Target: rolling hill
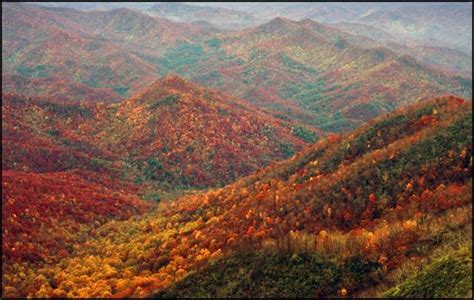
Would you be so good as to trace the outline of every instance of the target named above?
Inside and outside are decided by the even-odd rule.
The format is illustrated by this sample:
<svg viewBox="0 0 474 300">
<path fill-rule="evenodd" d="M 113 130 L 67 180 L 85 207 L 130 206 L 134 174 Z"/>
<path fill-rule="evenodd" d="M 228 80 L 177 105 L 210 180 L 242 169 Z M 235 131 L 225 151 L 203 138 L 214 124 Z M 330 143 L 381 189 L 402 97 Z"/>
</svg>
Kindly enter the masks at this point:
<svg viewBox="0 0 474 300">
<path fill-rule="evenodd" d="M 4 296 L 115 297 L 136 296 L 273 296 L 278 295 L 319 296 L 343 296 L 366 292 L 376 285 L 382 286 L 375 293 L 398 294 L 388 289 L 400 283 L 402 293 L 416 293 L 416 284 L 425 282 L 430 275 L 421 274 L 404 283 L 390 275 L 410 262 L 416 266 L 423 265 L 423 257 L 433 255 L 442 246 L 469 261 L 466 250 L 472 219 L 472 118 L 471 103 L 450 95 L 406 107 L 376 119 L 345 136 L 331 135 L 288 160 L 277 163 L 222 188 L 186 196 L 169 203 L 162 203 L 160 209 L 132 220 L 109 222 L 95 229 L 83 247 L 75 247 L 59 261 L 43 261 L 39 264 L 20 263 L 4 277 Z M 448 269 L 435 260 L 424 273 L 441 269 L 449 273 L 461 270 L 457 259 L 452 263 L 457 269 Z M 464 296 L 469 293 L 469 285 L 460 282 L 458 293 Z M 278 277 L 283 269 L 287 275 Z"/>
<path fill-rule="evenodd" d="M 383 47 L 368 48 L 360 45 L 360 38 L 309 20 L 297 22 L 282 18 L 277 18 L 263 25 L 234 33 L 216 34 L 213 45 L 184 44 L 177 49 L 168 51 L 158 65 L 163 69 L 174 72 L 203 84 L 209 81 L 216 88 L 246 99 L 259 106 L 271 109 L 277 113 L 317 127 L 323 130 L 340 132 L 358 126 L 372 117 L 405 104 L 402 99 L 413 101 L 429 98 L 440 93 L 454 93 L 470 98 L 472 93 L 469 80 L 447 75 L 419 63 L 410 56 L 401 56 Z M 194 62 L 190 66 L 187 61 Z"/>
<path fill-rule="evenodd" d="M 285 297 L 457 297 L 472 298 L 472 73 L 471 4 L 337 3 L 207 3 L 201 4 L 157 3 L 2 3 L 2 298 L 230 297 L 236 298 Z"/>
<path fill-rule="evenodd" d="M 291 156 L 307 142 L 313 142 L 310 137 L 312 132 L 297 125 L 276 118 L 267 112 L 257 109 L 243 101 L 221 94 L 209 89 L 199 87 L 174 75 L 156 83 L 143 93 L 119 105 L 116 112 L 117 119 L 111 127 L 106 139 L 114 141 L 109 147 L 123 153 L 135 153 L 136 157 L 143 161 L 153 159 L 161 162 L 171 177 L 181 177 L 183 181 L 194 186 L 228 183 L 243 175 L 247 175 L 259 168 L 275 160 Z"/>
<path fill-rule="evenodd" d="M 10 92 L 22 87 L 24 93 L 31 96 L 46 96 L 71 100 L 94 101 L 103 97 L 104 102 L 122 101 L 154 82 L 158 77 L 174 74 L 245 100 L 251 104 L 270 111 L 278 118 L 288 119 L 329 132 L 341 132 L 356 128 L 371 118 L 405 104 L 403 100 L 418 101 L 445 93 L 451 93 L 470 99 L 472 95 L 471 78 L 453 76 L 420 63 L 405 53 L 412 54 L 428 64 L 463 64 L 469 59 L 438 48 L 418 48 L 408 52 L 392 51 L 377 42 L 309 20 L 297 21 L 278 18 L 259 26 L 234 32 L 223 32 L 206 22 L 177 23 L 124 8 L 107 11 L 86 12 L 65 8 L 52 8 L 23 4 L 4 4 L 5 17 L 2 21 L 5 29 L 2 60 L 4 67 L 2 77 L 7 79 L 3 84 L 4 90 Z M 446 55 L 453 58 L 445 62 Z M 24 39 L 15 39 L 20 34 Z"/>
<path fill-rule="evenodd" d="M 109 94 L 103 99 L 108 102 L 113 96 L 118 100 L 123 100 L 131 92 L 139 90 L 152 80 L 156 68 L 150 65 L 135 55 L 114 44 L 102 39 L 98 39 L 88 34 L 88 30 L 46 9 L 38 6 L 22 4 L 8 4 L 3 6 L 2 21 L 3 35 L 2 46 L 2 77 L 8 75 L 10 79 L 2 85 L 4 92 L 16 92 L 18 87 L 27 87 L 22 90 L 24 94 L 32 96 L 52 96 L 57 95 L 70 100 L 88 100 L 98 98 L 94 95 L 101 92 Z M 80 90 L 84 94 L 68 93 L 74 89 L 74 85 L 89 87 Z M 53 88 L 57 85 L 64 88 L 60 89 Z M 20 80 L 23 76 L 27 80 Z"/>
<path fill-rule="evenodd" d="M 163 18 L 155 17 L 150 16 L 141 12 L 125 8 L 120 8 L 108 11 L 100 11 L 84 12 L 72 9 L 58 8 L 43 8 L 41 9 L 58 15 L 61 19 L 65 19 L 74 26 L 78 25 L 96 38 L 100 39 L 104 39 L 138 52 L 147 53 L 152 50 L 156 52 L 166 47 L 172 46 L 179 41 L 188 41 L 198 39 L 203 39 L 206 35 L 213 32 L 209 32 L 198 26 L 192 26 L 188 23 L 184 23 L 172 22 Z"/>
<path fill-rule="evenodd" d="M 468 54 L 472 53 L 472 3 L 446 3 L 440 5 L 425 7 L 401 7 L 384 10 L 376 11 L 357 20 L 357 22 L 370 25 L 375 26 L 395 35 L 418 39 L 427 42 L 433 46 L 449 47 L 463 51 Z"/>
<path fill-rule="evenodd" d="M 315 141 L 321 133 L 275 117 L 242 101 L 206 88 L 199 87 L 174 75 L 156 82 L 141 93 L 119 104 L 85 103 L 62 103 L 60 99 L 33 99 L 15 95 L 4 95 L 2 107 L 3 156 L 1 169 L 34 172 L 58 172 L 79 168 L 93 172 L 97 172 L 139 183 L 151 181 L 166 183 L 175 188 L 182 186 L 205 187 L 228 183 L 241 176 L 247 175 L 275 160 L 286 158 L 292 155 L 306 144 Z"/>
<path fill-rule="evenodd" d="M 15 3 L 2 4 L 2 25 L 3 29 L 2 48 L 2 77 L 8 78 L 2 85 L 4 92 L 14 92 L 21 87 L 24 94 L 31 96 L 51 96 L 74 100 L 95 101 L 99 96 L 103 96 L 103 102 L 109 102 L 113 98 L 120 101 L 141 90 L 159 78 L 159 69 L 148 61 L 147 53 L 159 53 L 160 49 L 171 46 L 179 40 L 186 41 L 216 31 L 208 26 L 173 23 L 164 19 L 151 17 L 139 12 L 123 8 L 108 11 L 86 12 L 65 8 L 50 8 L 34 5 Z M 139 49 L 140 55 L 134 53 Z"/>
<path fill-rule="evenodd" d="M 18 274 L 32 274 L 47 264 L 59 261 L 79 247 L 88 247 L 89 237 L 103 224 L 113 220 L 123 220 L 143 214 L 163 198 L 170 199 L 191 189 L 222 185 L 254 171 L 276 160 L 288 157 L 319 137 L 313 132 L 295 124 L 272 117 L 269 113 L 251 106 L 245 102 L 206 88 L 202 88 L 175 76 L 158 81 L 141 93 L 119 104 L 72 102 L 49 97 L 35 98 L 12 94 L 2 94 L 2 198 L 5 202 L 2 209 L 2 269 L 7 273 L 17 272 L 19 266 L 31 266 Z M 15 285 L 2 289 L 2 296 L 19 293 L 26 296 L 31 289 L 14 278 Z M 8 275 L 1 277 L 4 283 L 13 277 Z M 36 282 L 42 281 L 43 275 Z"/>
<path fill-rule="evenodd" d="M 354 35 L 370 38 L 370 40 L 363 41 L 359 44 L 366 44 L 368 48 L 372 47 L 381 46 L 385 47 L 400 55 L 409 55 L 413 57 L 418 61 L 428 66 L 457 75 L 467 78 L 472 78 L 472 56 L 455 49 L 444 47 L 435 47 L 409 37 L 402 37 L 397 35 L 393 35 L 378 28 L 368 25 L 351 22 L 342 22 L 331 24 L 331 26 Z"/>
</svg>

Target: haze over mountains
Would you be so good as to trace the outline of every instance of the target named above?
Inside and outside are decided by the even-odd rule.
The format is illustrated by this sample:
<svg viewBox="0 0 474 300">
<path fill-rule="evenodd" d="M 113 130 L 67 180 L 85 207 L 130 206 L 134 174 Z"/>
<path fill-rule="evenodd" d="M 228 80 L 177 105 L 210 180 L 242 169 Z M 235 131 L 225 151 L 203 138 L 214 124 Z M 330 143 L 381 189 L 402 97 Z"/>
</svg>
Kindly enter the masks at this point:
<svg viewBox="0 0 474 300">
<path fill-rule="evenodd" d="M 257 22 L 257 19 L 248 13 L 230 9 L 222 8 L 214 8 L 206 7 L 202 8 L 197 6 L 193 6 L 179 3 L 169 3 L 165 2 L 154 5 L 145 11 L 147 13 L 154 16 L 158 16 L 167 18 L 173 21 L 183 22 L 202 21 L 206 21 L 228 29 L 236 29 L 253 25 Z"/>
<path fill-rule="evenodd" d="M 3 3 L 2 10 L 2 297 L 282 297 L 472 297 L 472 3 L 191 3 L 161 2 L 137 3 L 65 2 Z"/>
<path fill-rule="evenodd" d="M 326 131 L 339 131 L 356 127 L 372 116 L 398 107 L 403 99 L 426 99 L 442 93 L 451 93 L 470 98 L 472 77 L 466 75 L 471 57 L 455 50 L 431 47 L 428 53 L 425 48 L 402 47 L 387 39 L 371 40 L 364 36 L 350 34 L 314 21 L 306 20 L 297 22 L 282 18 L 276 18 L 262 25 L 237 32 L 225 32 L 211 25 L 199 23 L 175 23 L 160 17 L 152 17 L 138 11 L 123 8 L 106 11 L 85 12 L 61 8 L 46 8 L 32 5 L 13 4 L 5 6 L 3 63 L 4 90 L 13 91 L 22 88 L 26 94 L 38 96 L 46 95 L 80 100 L 101 98 L 108 102 L 118 102 L 151 84 L 155 77 L 174 73 L 241 98 L 260 107 L 273 110 L 276 115 L 296 120 Z M 19 33 L 36 43 L 30 44 L 15 38 Z M 326 101 L 337 98 L 329 104 L 321 103 L 322 96 Z M 408 55 L 412 54 L 420 59 L 421 64 Z M 60 90 L 52 87 L 56 84 L 65 88 Z M 388 49 L 399 49 L 395 53 Z M 451 58 L 442 60 L 447 54 Z"/>
<path fill-rule="evenodd" d="M 124 7 L 138 10 L 168 18 L 172 20 L 186 22 L 202 20 L 231 29 L 239 29 L 243 27 L 249 27 L 264 23 L 276 17 L 282 17 L 297 21 L 305 19 L 311 19 L 318 22 L 327 23 L 347 22 L 370 25 L 385 32 L 403 36 L 403 38 L 415 38 L 419 43 L 434 46 L 444 46 L 465 51 L 468 55 L 472 50 L 471 39 L 472 33 L 472 2 L 447 3 L 438 2 L 416 3 L 320 3 L 316 2 L 312 3 L 285 2 L 279 3 L 262 3 L 234 2 L 230 3 L 210 2 L 184 2 L 119 3 L 81 3 L 67 2 L 61 3 L 45 2 L 40 4 L 55 7 L 65 7 L 83 10 L 109 10 Z M 161 7 L 160 11 L 154 12 L 153 6 L 157 8 Z M 448 34 L 456 30 L 456 35 Z"/>
<path fill-rule="evenodd" d="M 262 20 L 268 20 L 279 16 L 295 20 L 311 19 L 320 22 L 329 23 L 348 22 L 366 24 L 390 33 L 419 39 L 419 42 L 437 46 L 449 46 L 453 48 L 464 50 L 468 55 L 472 50 L 472 3 L 360 3 L 306 3 L 290 2 L 277 4 L 269 3 L 204 3 L 188 3 L 192 5 L 212 6 L 238 9 L 256 16 Z M 458 34 L 448 36 L 453 30 Z"/>
</svg>

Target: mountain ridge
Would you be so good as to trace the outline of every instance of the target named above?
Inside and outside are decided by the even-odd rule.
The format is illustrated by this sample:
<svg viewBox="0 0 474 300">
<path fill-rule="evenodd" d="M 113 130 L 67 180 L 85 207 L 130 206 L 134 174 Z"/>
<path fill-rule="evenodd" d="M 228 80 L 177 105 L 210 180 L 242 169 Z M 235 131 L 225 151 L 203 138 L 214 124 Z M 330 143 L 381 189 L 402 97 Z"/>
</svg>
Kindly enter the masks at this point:
<svg viewBox="0 0 474 300">
<path fill-rule="evenodd" d="M 426 251 L 416 249 L 427 238 L 434 238 L 449 228 L 448 224 L 461 229 L 468 225 L 471 200 L 468 193 L 472 187 L 472 112 L 468 109 L 471 103 L 457 97 L 447 96 L 408 106 L 375 119 L 353 132 L 343 135 L 331 135 L 287 160 L 272 165 L 224 187 L 188 195 L 171 202 L 161 204 L 159 209 L 135 219 L 109 222 L 94 229 L 86 247 L 76 247 L 59 262 L 55 260 L 28 267 L 41 269 L 46 279 L 41 282 L 41 288 L 30 286 L 36 271 L 26 273 L 27 281 L 21 281 L 22 290 L 30 289 L 30 295 L 57 296 L 112 296 L 182 295 L 195 296 L 200 286 L 214 290 L 214 274 L 203 282 L 198 272 L 205 266 L 211 266 L 220 261 L 226 266 L 233 255 L 241 253 L 239 249 L 275 249 L 279 251 L 294 251 L 276 261 L 262 263 L 293 265 L 301 259 L 305 260 L 304 249 L 333 257 L 342 262 L 333 268 L 369 264 L 373 267 L 361 273 L 344 271 L 346 281 L 333 277 L 334 285 L 319 290 L 320 295 L 337 295 L 343 287 L 348 293 L 361 292 L 357 288 L 375 278 L 373 271 L 396 270 L 403 260 L 413 256 L 410 251 Z M 298 289 L 306 296 L 314 295 L 310 282 L 303 281 L 304 289 Z M 10 271 L 6 286 L 18 286 L 18 277 Z M 274 295 L 275 290 L 255 290 L 254 293 Z M 82 260 L 95 272 L 90 273 L 79 264 Z M 103 276 L 105 283 L 95 286 L 96 278 Z M 243 290 L 221 291 L 228 296 Z M 261 274 L 265 280 L 273 278 L 271 274 Z M 48 278 L 54 278 L 54 288 L 48 282 Z M 220 268 L 227 276 L 232 270 Z M 8 287 L 9 295 L 19 295 Z M 247 258 L 254 264 L 253 252 Z M 19 265 L 19 270 L 25 272 L 25 265 Z M 291 283 L 279 287 L 291 289 Z M 122 271 L 131 266 L 133 271 Z"/>
</svg>

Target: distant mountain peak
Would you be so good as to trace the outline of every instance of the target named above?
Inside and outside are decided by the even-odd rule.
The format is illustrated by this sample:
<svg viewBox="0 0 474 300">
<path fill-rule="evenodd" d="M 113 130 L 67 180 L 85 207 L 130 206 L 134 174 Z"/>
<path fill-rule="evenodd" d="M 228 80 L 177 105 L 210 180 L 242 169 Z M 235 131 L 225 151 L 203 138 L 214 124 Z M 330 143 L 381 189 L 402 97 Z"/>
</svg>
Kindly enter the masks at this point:
<svg viewBox="0 0 474 300">
<path fill-rule="evenodd" d="M 185 3 L 166 2 L 168 3 L 160 3 L 156 4 L 147 10 L 146 13 L 153 16 L 159 16 L 173 21 L 180 22 L 207 21 L 212 24 L 220 26 L 227 29 L 236 29 L 240 27 L 245 27 L 251 25 L 255 21 L 255 17 L 248 13 L 241 11 L 218 7 L 202 6 L 189 5 Z"/>
<path fill-rule="evenodd" d="M 268 33 L 276 33 L 282 31 L 282 30 L 287 31 L 295 29 L 298 27 L 298 22 L 287 19 L 279 16 L 264 24 L 257 27 L 257 31 Z"/>
<path fill-rule="evenodd" d="M 267 24 L 271 24 L 276 25 L 285 26 L 296 23 L 296 22 L 286 18 L 279 16 L 278 16 L 274 18 Z"/>
<path fill-rule="evenodd" d="M 110 13 L 123 14 L 127 14 L 134 13 L 136 12 L 128 8 L 122 7 L 120 8 L 114 9 L 110 11 Z"/>
<path fill-rule="evenodd" d="M 151 19 L 153 18 L 146 14 L 145 14 L 140 11 L 135 10 L 128 8 L 123 7 L 115 9 L 109 11 L 105 11 L 105 13 L 107 13 L 111 15 L 123 17 L 133 17 L 143 19 Z"/>
</svg>

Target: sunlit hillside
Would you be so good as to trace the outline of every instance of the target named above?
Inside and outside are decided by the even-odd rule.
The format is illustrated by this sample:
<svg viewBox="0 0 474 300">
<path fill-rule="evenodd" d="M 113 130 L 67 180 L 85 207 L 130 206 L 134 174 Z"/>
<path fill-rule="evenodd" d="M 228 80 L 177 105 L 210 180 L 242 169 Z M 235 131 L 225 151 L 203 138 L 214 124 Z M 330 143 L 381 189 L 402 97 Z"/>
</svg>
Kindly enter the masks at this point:
<svg viewBox="0 0 474 300">
<path fill-rule="evenodd" d="M 410 298 L 472 298 L 472 129 L 472 3 L 342 2 L 2 2 L 2 298 Z"/>
<path fill-rule="evenodd" d="M 304 296 L 332 296 L 344 289 L 350 294 L 363 292 L 375 283 L 383 286 L 377 293 L 397 284 L 400 278 L 384 277 L 400 270 L 409 259 L 419 260 L 418 266 L 424 258 L 443 246 L 461 252 L 471 244 L 465 242 L 471 231 L 472 143 L 472 114 L 470 104 L 459 98 L 445 97 L 406 108 L 373 121 L 354 132 L 343 136 L 330 136 L 288 160 L 274 165 L 223 188 L 183 197 L 172 202 L 163 203 L 157 211 L 126 221 L 111 221 L 94 229 L 90 239 L 74 238 L 63 247 L 73 247 L 64 257 L 34 260 L 20 256 L 16 272 L 9 271 L 4 279 L 10 295 L 33 296 L 145 296 L 150 294 L 186 296 L 276 296 L 281 294 Z M 320 269 L 328 271 L 317 290 L 313 290 Z M 248 259 L 239 258 L 239 253 L 250 251 L 256 265 L 248 265 Z M 280 268 L 287 269 L 289 278 L 284 279 L 273 273 Z M 305 262 L 315 265 L 313 269 L 297 267 Z M 293 282 L 290 278 L 303 276 L 306 281 Z M 468 286 L 459 286 L 460 293 L 469 293 Z M 260 251 L 269 251 L 273 256 L 261 256 Z M 13 206 L 11 193 L 5 199 Z M 38 273 L 43 281 L 36 285 Z M 225 277 L 219 275 L 224 269 Z"/>
</svg>

